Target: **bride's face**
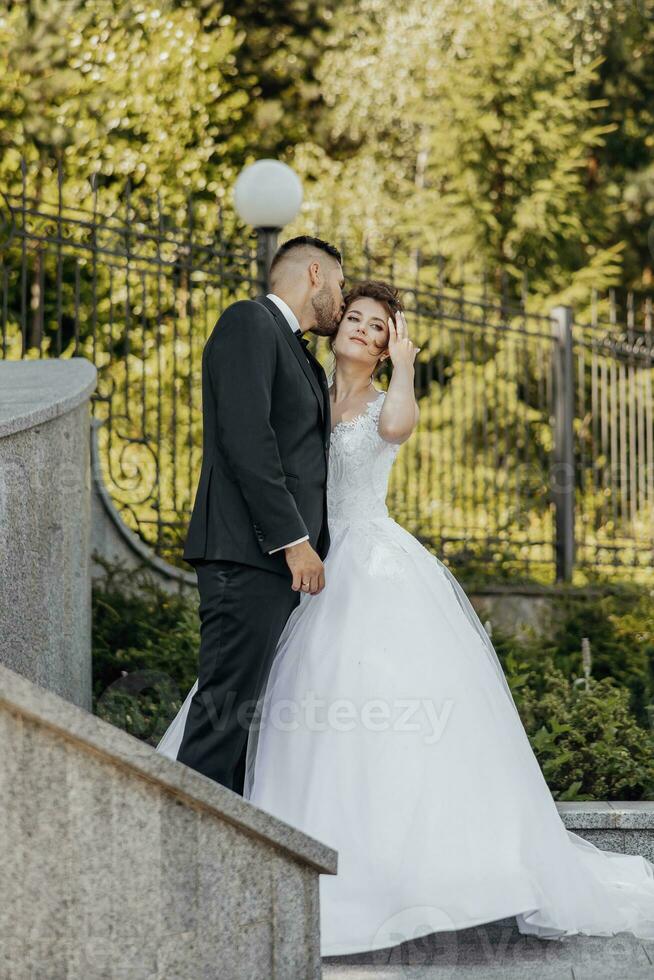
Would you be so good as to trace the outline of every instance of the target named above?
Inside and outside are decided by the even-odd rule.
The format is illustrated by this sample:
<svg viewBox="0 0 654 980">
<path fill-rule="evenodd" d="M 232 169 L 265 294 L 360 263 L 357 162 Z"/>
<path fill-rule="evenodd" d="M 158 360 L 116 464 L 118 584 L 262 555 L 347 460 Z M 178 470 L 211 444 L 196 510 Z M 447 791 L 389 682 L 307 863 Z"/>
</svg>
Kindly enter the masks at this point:
<svg viewBox="0 0 654 980">
<path fill-rule="evenodd" d="M 380 302 L 368 297 L 361 297 L 352 301 L 343 315 L 332 348 L 337 359 L 343 357 L 365 364 L 367 370 L 374 367 L 382 354 L 386 352 L 389 337 L 388 316 L 386 309 Z"/>
</svg>

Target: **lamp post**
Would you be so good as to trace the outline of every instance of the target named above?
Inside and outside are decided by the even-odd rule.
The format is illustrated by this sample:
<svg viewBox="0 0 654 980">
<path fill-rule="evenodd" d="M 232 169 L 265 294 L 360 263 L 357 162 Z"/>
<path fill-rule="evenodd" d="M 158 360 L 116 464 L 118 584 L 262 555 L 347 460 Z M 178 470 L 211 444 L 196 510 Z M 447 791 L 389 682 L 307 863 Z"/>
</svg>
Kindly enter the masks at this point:
<svg viewBox="0 0 654 980">
<path fill-rule="evenodd" d="M 243 221 L 254 227 L 257 235 L 257 279 L 263 292 L 269 292 L 269 271 L 271 262 L 277 247 L 279 233 L 284 226 L 294 219 L 299 212 L 302 201 L 302 184 L 297 174 L 287 165 L 274 159 L 262 159 L 244 168 L 239 174 L 234 187 L 234 201 L 237 212 Z"/>
</svg>

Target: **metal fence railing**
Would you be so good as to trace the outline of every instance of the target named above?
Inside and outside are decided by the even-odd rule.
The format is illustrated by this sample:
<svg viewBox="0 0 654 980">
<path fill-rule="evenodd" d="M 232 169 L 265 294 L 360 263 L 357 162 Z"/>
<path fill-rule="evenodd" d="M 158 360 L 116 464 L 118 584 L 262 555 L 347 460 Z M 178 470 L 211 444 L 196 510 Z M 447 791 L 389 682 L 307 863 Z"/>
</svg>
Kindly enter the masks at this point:
<svg viewBox="0 0 654 980">
<path fill-rule="evenodd" d="M 615 320 L 604 321 L 595 317 L 587 323 L 571 323 L 569 343 L 572 349 L 574 401 L 572 408 L 574 432 L 575 512 L 575 564 L 582 567 L 598 566 L 608 570 L 629 570 L 651 572 L 654 567 L 654 339 L 651 304 L 647 300 L 643 330 L 636 330 L 633 325 L 620 330 Z"/>
<path fill-rule="evenodd" d="M 623 313 L 612 297 L 588 311 L 534 309 L 525 289 L 517 296 L 484 283 L 452 284 L 440 259 L 425 264 L 418 256 L 378 256 L 364 250 L 345 252 L 346 275 L 392 279 L 402 287 L 413 335 L 421 348 L 415 371 L 421 417 L 417 431 L 401 450 L 390 480 L 389 505 L 392 515 L 449 562 L 509 577 L 519 572 L 544 580 L 569 580 L 575 573 L 648 577 L 654 567 L 654 339 L 651 304 L 628 299 Z M 160 201 L 126 193 L 115 199 L 95 181 L 68 206 L 61 170 L 45 185 L 23 164 L 20 186 L 2 196 L 0 207 L 0 339 L 3 358 L 85 355 L 96 364 L 100 378 L 92 409 L 101 421 L 99 444 L 105 482 L 125 521 L 164 558 L 178 564 L 201 463 L 201 354 L 206 339 L 225 304 L 263 291 L 261 248 L 231 215 L 205 200 L 187 200 L 168 210 Z"/>
<path fill-rule="evenodd" d="M 552 374 L 549 366 L 553 344 L 549 319 L 523 313 L 511 314 L 494 302 L 467 299 L 463 290 L 449 290 L 429 296 L 404 293 L 412 323 L 412 333 L 421 349 L 417 369 L 417 386 L 421 415 L 417 432 L 401 450 L 391 481 L 391 507 L 398 520 L 438 553 L 454 563 L 500 568 L 509 576 L 520 566 L 535 573 L 552 565 L 555 553 L 554 515 L 547 479 L 550 468 Z"/>
<path fill-rule="evenodd" d="M 129 192 L 109 210 L 100 208 L 101 189 L 92 184 L 85 208 L 66 206 L 61 169 L 51 196 L 30 194 L 30 175 L 24 165 L 21 192 L 3 195 L 0 241 L 0 342 L 3 357 L 86 356 L 98 367 L 98 386 L 92 401 L 94 417 L 104 422 L 97 435 L 105 482 L 126 523 L 163 557 L 178 563 L 201 460 L 201 356 L 205 341 L 224 306 L 250 296 L 257 288 L 256 238 L 239 230 L 230 215 L 189 198 L 173 212 L 165 210 L 160 198 L 138 199 Z"/>
<path fill-rule="evenodd" d="M 474 282 L 456 276 L 457 282 L 449 281 L 444 261 L 379 255 L 365 245 L 346 266 L 359 277 L 385 278 L 406 285 L 402 293 L 421 352 L 416 365 L 421 417 L 417 432 L 401 451 L 392 476 L 390 505 L 395 516 L 435 551 L 456 563 L 510 577 L 523 571 L 542 580 L 570 581 L 577 570 L 584 575 L 651 579 L 654 569 L 654 312 L 651 298 L 625 293 L 621 302 L 615 289 L 602 298 L 594 292 L 580 311 L 533 302 L 526 278 L 515 288 L 504 273 Z"/>
</svg>

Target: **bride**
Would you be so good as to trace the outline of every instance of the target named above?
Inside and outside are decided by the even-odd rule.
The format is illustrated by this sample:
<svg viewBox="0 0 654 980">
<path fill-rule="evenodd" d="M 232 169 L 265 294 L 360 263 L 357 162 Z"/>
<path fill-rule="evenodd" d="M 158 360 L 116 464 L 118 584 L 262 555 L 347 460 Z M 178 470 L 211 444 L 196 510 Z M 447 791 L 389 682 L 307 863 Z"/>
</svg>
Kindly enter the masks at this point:
<svg viewBox="0 0 654 980">
<path fill-rule="evenodd" d="M 325 561 L 325 588 L 315 596 L 303 592 L 279 639 L 266 684 L 257 705 L 248 740 L 244 798 L 338 850 L 338 875 L 320 878 L 321 950 L 323 957 L 384 948 L 434 932 L 456 930 L 514 915 L 520 932 L 551 940 L 575 934 L 609 936 L 624 930 L 642 938 L 654 939 L 654 866 L 643 857 L 601 850 L 565 828 L 527 737 L 494 648 L 463 589 L 448 568 L 389 516 L 385 502 L 389 475 L 400 446 L 410 435 L 419 416 L 413 390 L 415 353 L 395 288 L 370 280 L 354 287 L 346 298 L 346 309 L 331 347 L 336 361 L 330 391 L 332 427 L 327 488 L 331 545 Z M 197 682 L 157 749 L 175 754 L 174 733 L 179 731 Z M 386 393 L 373 385 L 375 368 L 389 356 L 394 370 Z"/>
</svg>

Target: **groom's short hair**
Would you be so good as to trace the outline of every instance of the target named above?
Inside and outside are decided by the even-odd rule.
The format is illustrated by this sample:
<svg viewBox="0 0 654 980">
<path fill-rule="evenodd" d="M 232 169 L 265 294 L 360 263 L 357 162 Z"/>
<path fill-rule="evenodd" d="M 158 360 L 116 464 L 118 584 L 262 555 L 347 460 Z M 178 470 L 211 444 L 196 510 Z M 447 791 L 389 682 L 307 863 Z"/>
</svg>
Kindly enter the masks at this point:
<svg viewBox="0 0 654 980">
<path fill-rule="evenodd" d="M 342 257 L 340 252 L 337 248 L 326 241 L 313 236 L 303 235 L 288 240 L 281 245 L 275 254 L 271 263 L 269 275 L 272 277 L 277 270 L 279 266 L 288 255 L 294 251 L 303 248 L 313 248 L 323 252 L 342 264 Z"/>
</svg>

